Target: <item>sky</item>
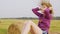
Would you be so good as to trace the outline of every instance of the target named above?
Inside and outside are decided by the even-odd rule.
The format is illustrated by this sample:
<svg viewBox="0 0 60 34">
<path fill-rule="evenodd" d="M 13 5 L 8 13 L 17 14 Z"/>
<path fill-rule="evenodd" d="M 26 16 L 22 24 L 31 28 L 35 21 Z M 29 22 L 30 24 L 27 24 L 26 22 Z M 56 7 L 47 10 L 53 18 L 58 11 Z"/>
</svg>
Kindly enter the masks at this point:
<svg viewBox="0 0 60 34">
<path fill-rule="evenodd" d="M 42 0 L 0 0 L 0 18 L 12 18 L 25 17 L 38 17 L 32 12 L 32 8 L 34 8 L 38 6 L 41 1 Z M 53 6 L 54 12 L 54 16 L 56 17 L 60 16 L 59 13 L 60 15 L 60 3 L 59 5 L 60 1 L 60 0 L 56 1 L 58 0 L 50 0 L 50 1 Z"/>
</svg>

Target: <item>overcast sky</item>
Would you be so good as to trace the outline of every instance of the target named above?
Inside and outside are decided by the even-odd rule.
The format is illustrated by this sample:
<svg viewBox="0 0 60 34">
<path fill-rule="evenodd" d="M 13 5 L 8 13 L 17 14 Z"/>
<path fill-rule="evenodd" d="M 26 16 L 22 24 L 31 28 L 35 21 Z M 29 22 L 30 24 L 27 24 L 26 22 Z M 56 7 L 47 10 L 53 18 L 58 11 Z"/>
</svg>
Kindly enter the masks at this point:
<svg viewBox="0 0 60 34">
<path fill-rule="evenodd" d="M 10 18 L 23 17 L 37 17 L 31 10 L 32 8 L 37 7 L 40 0 L 0 0 L 0 18 Z M 50 0 L 52 5 L 53 5 L 54 11 L 54 16 L 60 16 L 60 3 L 59 5 L 60 1 L 60 0 Z"/>
</svg>

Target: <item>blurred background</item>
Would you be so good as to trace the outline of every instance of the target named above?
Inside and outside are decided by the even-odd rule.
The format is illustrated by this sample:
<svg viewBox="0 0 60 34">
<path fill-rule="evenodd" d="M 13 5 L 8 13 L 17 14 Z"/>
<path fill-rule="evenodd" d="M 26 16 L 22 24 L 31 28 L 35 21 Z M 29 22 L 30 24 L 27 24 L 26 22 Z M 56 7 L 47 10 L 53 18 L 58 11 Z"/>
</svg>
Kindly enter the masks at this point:
<svg viewBox="0 0 60 34">
<path fill-rule="evenodd" d="M 26 20 L 31 20 L 35 23 L 37 24 L 38 22 L 37 18 L 39 18 L 32 12 L 32 8 L 34 8 L 40 5 L 41 0 L 0 0 L 0 34 L 7 34 L 8 27 L 13 23 L 22 22 L 24 22 Z M 50 0 L 51 5 L 52 4 L 54 11 L 54 17 L 52 21 L 51 22 L 51 27 L 49 32 L 51 33 L 49 34 L 60 34 L 60 3 L 59 5 L 60 1 L 60 0 Z"/>
<path fill-rule="evenodd" d="M 27 17 L 36 17 L 37 19 L 37 17 L 34 13 L 33 15 L 32 8 L 38 7 L 36 6 L 40 5 L 41 0 L 0 0 L 0 18 L 14 18 Z M 60 0 L 56 1 L 58 0 L 50 0 L 51 5 L 52 4 L 54 11 L 54 17 L 60 17 L 59 13 L 60 15 L 60 3 L 59 5 L 60 1 Z"/>
</svg>

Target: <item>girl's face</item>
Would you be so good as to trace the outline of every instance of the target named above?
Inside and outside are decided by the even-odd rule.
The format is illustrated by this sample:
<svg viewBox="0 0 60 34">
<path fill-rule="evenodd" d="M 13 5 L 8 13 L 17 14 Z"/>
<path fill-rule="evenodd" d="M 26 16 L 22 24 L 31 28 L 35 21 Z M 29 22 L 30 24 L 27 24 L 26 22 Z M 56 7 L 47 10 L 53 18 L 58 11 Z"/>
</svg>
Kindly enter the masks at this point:
<svg viewBox="0 0 60 34">
<path fill-rule="evenodd" d="M 47 8 L 47 6 L 46 5 L 42 5 L 42 8 Z"/>
<path fill-rule="evenodd" d="M 42 10 L 43 8 L 42 12 L 44 15 L 44 10 L 48 7 L 46 5 L 42 5 Z"/>
</svg>

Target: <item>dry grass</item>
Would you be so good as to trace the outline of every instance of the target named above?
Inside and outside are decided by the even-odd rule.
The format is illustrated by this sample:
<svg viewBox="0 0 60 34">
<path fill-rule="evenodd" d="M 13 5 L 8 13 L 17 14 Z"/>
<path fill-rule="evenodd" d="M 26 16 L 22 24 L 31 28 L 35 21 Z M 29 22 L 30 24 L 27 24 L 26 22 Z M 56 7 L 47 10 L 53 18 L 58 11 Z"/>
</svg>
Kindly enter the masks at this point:
<svg viewBox="0 0 60 34">
<path fill-rule="evenodd" d="M 8 28 L 10 27 L 11 30 L 17 30 L 18 32 L 21 32 L 19 31 L 20 30 L 22 29 L 23 23 L 25 20 L 22 19 L 22 20 L 18 20 L 18 19 L 0 19 L 0 34 L 7 34 Z M 60 34 L 60 20 L 52 20 L 52 22 L 51 22 L 51 28 L 50 28 L 50 31 L 49 30 L 50 34 Z M 33 20 L 33 22 L 37 24 L 38 20 Z M 12 27 L 10 27 L 12 23 L 13 24 Z M 18 29 L 18 27 L 20 27 L 21 29 Z M 20 26 L 18 26 L 20 22 Z M 18 26 L 18 27 L 15 27 L 15 26 Z M 13 28 L 16 28 L 16 29 L 13 29 Z M 15 24 L 18 24 L 18 25 Z"/>
</svg>

